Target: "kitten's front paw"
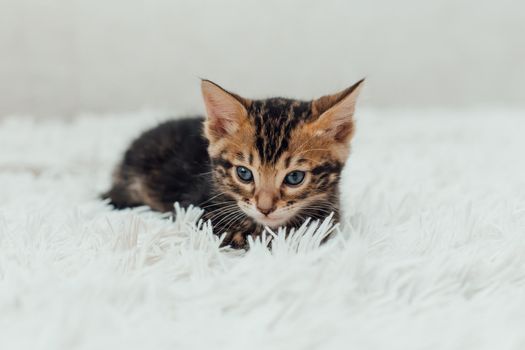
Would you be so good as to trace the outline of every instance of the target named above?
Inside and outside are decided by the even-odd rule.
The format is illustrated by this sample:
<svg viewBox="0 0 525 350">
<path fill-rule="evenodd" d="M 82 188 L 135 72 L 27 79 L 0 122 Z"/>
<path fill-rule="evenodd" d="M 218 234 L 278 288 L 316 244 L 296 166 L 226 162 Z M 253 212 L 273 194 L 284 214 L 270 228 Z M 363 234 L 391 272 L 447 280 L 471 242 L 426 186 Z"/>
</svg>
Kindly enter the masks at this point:
<svg viewBox="0 0 525 350">
<path fill-rule="evenodd" d="M 245 234 L 241 232 L 234 232 L 232 233 L 228 233 L 225 238 L 222 244 L 222 246 L 229 246 L 235 249 L 248 249 L 248 245 Z"/>
</svg>

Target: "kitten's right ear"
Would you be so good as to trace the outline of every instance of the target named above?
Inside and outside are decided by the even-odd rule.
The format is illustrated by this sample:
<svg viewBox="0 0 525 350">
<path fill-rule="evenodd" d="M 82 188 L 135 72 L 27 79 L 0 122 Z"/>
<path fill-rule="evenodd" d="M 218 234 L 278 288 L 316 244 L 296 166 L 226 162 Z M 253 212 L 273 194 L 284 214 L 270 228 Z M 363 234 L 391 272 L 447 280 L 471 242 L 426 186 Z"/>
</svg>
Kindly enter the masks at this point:
<svg viewBox="0 0 525 350">
<path fill-rule="evenodd" d="M 240 97 L 225 90 L 218 85 L 208 80 L 201 80 L 201 89 L 207 113 L 207 119 L 205 123 L 205 136 L 211 141 L 215 141 L 226 136 L 231 135 L 239 130 L 240 125 L 247 117 L 248 112 L 245 106 L 247 101 Z"/>
</svg>

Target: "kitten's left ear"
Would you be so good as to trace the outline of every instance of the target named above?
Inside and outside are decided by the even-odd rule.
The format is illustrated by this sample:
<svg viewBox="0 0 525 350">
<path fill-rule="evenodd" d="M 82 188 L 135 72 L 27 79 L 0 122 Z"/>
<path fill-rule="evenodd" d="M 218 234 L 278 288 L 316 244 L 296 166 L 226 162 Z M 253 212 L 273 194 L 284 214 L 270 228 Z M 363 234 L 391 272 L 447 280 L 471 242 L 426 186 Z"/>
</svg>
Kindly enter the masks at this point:
<svg viewBox="0 0 525 350">
<path fill-rule="evenodd" d="M 362 79 L 350 87 L 336 94 L 324 96 L 312 102 L 312 113 L 319 116 L 315 121 L 311 123 L 311 130 L 318 136 L 324 135 L 329 137 L 338 142 L 345 143 L 350 141 L 354 131 L 354 119 L 353 117 L 357 98 L 363 85 L 364 79 Z"/>
</svg>

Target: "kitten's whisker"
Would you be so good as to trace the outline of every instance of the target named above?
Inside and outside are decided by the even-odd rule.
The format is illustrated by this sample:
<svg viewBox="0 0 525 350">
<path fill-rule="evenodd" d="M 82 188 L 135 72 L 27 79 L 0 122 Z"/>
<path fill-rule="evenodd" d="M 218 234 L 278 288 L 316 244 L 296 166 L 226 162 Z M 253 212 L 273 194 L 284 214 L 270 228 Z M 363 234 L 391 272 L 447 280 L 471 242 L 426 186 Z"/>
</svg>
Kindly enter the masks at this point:
<svg viewBox="0 0 525 350">
<path fill-rule="evenodd" d="M 331 205 L 316 205 L 314 206 L 306 206 L 303 208 L 308 209 L 338 209 L 335 206 Z"/>
<path fill-rule="evenodd" d="M 303 210 L 302 213 L 314 219 L 323 219 L 329 216 L 332 212 L 333 211 L 323 211 L 313 210 L 315 211 L 309 210 Z"/>
<path fill-rule="evenodd" d="M 218 219 L 222 218 L 227 215 L 236 211 L 236 208 L 229 208 L 220 212 L 216 212 L 211 214 L 212 215 L 208 215 L 209 218 L 216 222 L 217 222 Z"/>
<path fill-rule="evenodd" d="M 233 201 L 223 201 L 225 202 L 220 202 L 214 203 L 201 207 L 201 208 L 205 209 L 221 205 L 229 204 L 233 204 L 237 205 L 237 203 Z"/>
<path fill-rule="evenodd" d="M 230 207 L 226 208 L 220 208 L 216 210 L 212 213 L 208 213 L 206 216 L 211 219 L 214 220 L 218 218 L 220 218 L 230 214 L 237 210 L 237 208 L 233 207 Z"/>
<path fill-rule="evenodd" d="M 224 202 L 222 203 L 218 203 L 215 205 L 210 205 L 202 209 L 208 210 L 206 211 L 211 212 L 212 212 L 218 209 L 230 207 L 237 206 L 237 203 L 228 202 Z M 217 207 L 215 206 L 220 206 L 220 208 L 213 208 L 212 210 L 212 207 Z M 207 209 L 210 208 L 210 210 Z"/>
<path fill-rule="evenodd" d="M 209 213 L 208 214 L 209 217 L 214 219 L 218 217 L 223 217 L 221 216 L 228 215 L 238 209 L 234 207 L 228 207 L 226 208 L 219 208 Z"/>
<path fill-rule="evenodd" d="M 243 212 L 240 212 L 240 213 L 227 223 L 223 225 L 225 227 L 224 231 L 228 231 L 228 229 L 239 221 L 239 220 L 244 218 L 244 216 L 245 216 Z"/>
<path fill-rule="evenodd" d="M 221 195 L 223 195 L 227 192 L 221 192 L 216 195 L 215 195 L 208 199 L 203 202 L 202 202 L 196 206 L 201 206 L 201 205 L 206 203 L 216 198 Z"/>
<path fill-rule="evenodd" d="M 234 210 L 224 217 L 217 222 L 214 226 L 215 227 L 219 227 L 220 224 L 226 220 L 227 220 L 233 216 L 234 216 L 239 213 L 238 212 L 237 210 Z"/>
</svg>

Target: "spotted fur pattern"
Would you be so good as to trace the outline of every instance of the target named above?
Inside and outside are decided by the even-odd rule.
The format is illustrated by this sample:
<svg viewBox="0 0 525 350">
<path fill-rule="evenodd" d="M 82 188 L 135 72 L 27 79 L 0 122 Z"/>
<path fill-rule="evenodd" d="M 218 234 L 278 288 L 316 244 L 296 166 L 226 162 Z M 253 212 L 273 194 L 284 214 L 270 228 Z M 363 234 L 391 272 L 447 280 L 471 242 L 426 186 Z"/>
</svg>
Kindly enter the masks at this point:
<svg viewBox="0 0 525 350">
<path fill-rule="evenodd" d="M 106 195 L 115 207 L 120 208 L 138 205 L 147 205 L 158 211 L 172 211 L 173 202 L 198 205 L 205 209 L 204 219 L 210 219 L 217 234 L 227 233 L 224 243 L 237 248 L 246 247 L 248 236 L 259 236 L 266 226 L 274 228 L 278 226 L 297 227 L 308 217 L 320 220 L 333 212 L 339 218 L 339 187 L 340 175 L 349 153 L 354 128 L 353 117 L 355 102 L 362 81 L 339 93 L 310 101 L 276 98 L 260 100 L 249 100 L 229 92 L 209 81 L 203 81 L 202 85 L 207 117 L 170 121 L 146 132 L 131 145 L 115 173 L 113 187 Z M 298 185 L 288 185 L 283 179 L 292 171 L 304 171 L 304 180 Z M 241 180 L 236 172 L 238 167 L 249 169 L 254 176 L 251 182 Z"/>
</svg>

